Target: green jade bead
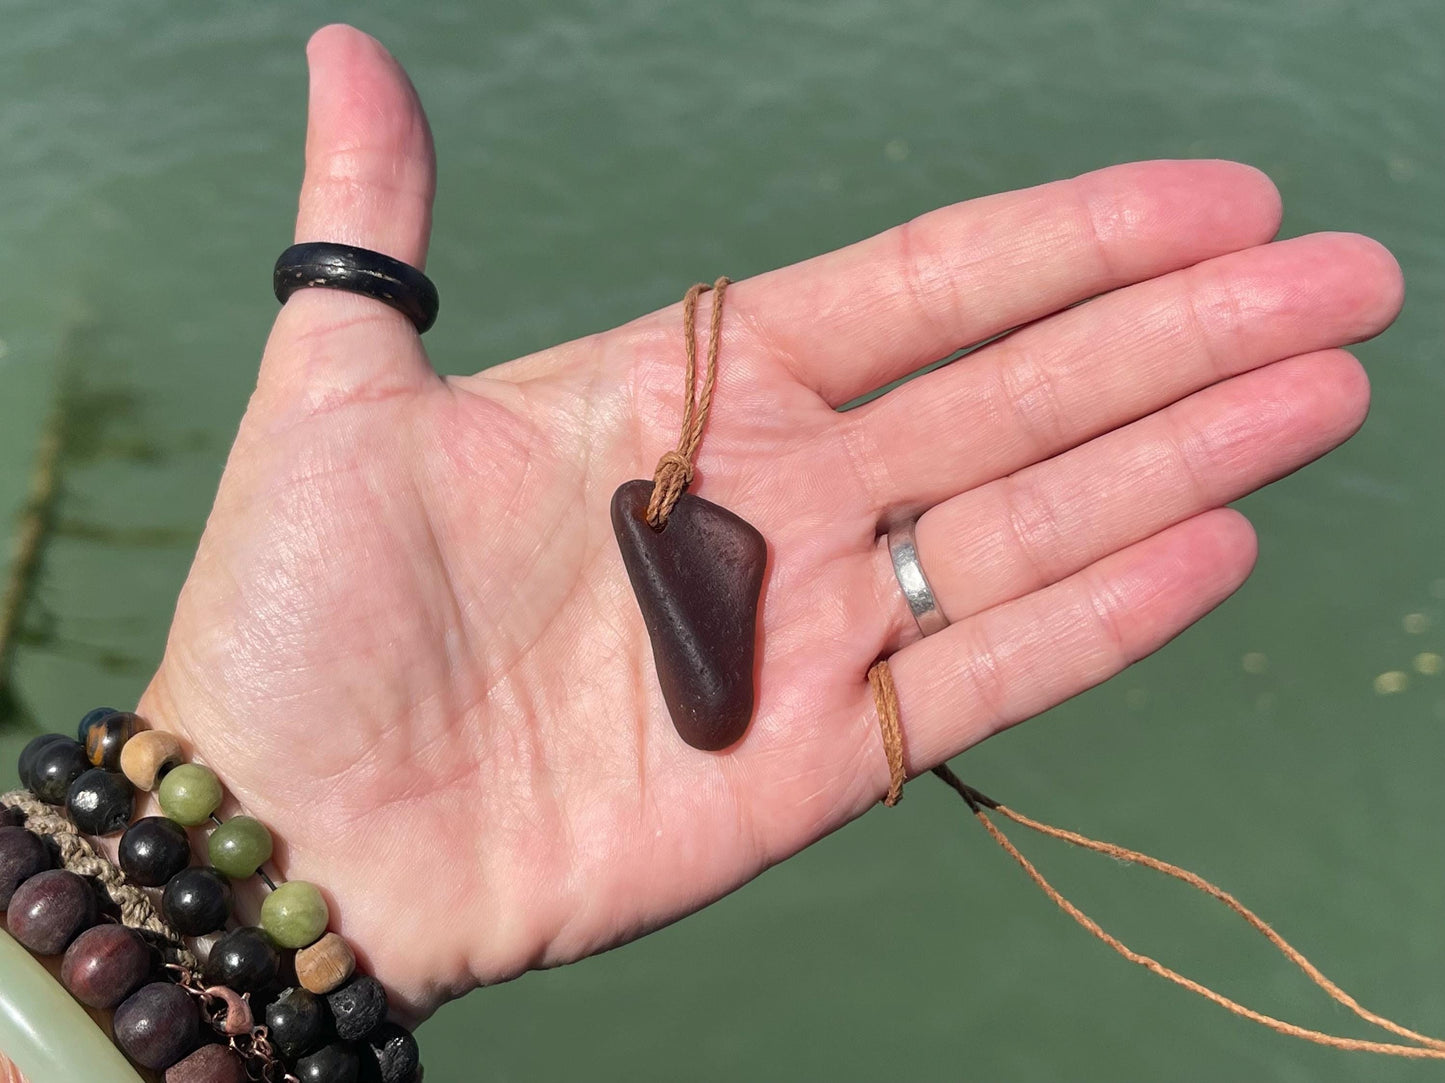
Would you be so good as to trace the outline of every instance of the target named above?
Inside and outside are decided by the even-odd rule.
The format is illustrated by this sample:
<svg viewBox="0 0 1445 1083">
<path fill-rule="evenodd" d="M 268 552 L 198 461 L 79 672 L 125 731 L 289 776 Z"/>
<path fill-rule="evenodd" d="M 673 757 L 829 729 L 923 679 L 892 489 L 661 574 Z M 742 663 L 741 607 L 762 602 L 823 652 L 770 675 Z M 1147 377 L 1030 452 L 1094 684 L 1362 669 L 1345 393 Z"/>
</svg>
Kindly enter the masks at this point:
<svg viewBox="0 0 1445 1083">
<path fill-rule="evenodd" d="M 259 821 L 247 816 L 235 816 L 211 832 L 208 842 L 208 854 L 212 866 L 232 879 L 244 879 L 255 874 L 272 856 L 273 842 L 270 833 Z"/>
<path fill-rule="evenodd" d="M 264 899 L 261 909 L 261 926 L 274 943 L 283 948 L 300 949 L 311 945 L 325 933 L 329 920 L 329 909 L 319 890 L 315 885 L 302 881 L 291 881 L 280 885 Z"/>
<path fill-rule="evenodd" d="M 220 781 L 212 771 L 204 766 L 189 763 L 176 766 L 164 776 L 157 789 L 157 797 L 162 810 L 167 817 L 185 826 L 197 826 L 205 822 L 221 804 L 223 793 Z"/>
</svg>

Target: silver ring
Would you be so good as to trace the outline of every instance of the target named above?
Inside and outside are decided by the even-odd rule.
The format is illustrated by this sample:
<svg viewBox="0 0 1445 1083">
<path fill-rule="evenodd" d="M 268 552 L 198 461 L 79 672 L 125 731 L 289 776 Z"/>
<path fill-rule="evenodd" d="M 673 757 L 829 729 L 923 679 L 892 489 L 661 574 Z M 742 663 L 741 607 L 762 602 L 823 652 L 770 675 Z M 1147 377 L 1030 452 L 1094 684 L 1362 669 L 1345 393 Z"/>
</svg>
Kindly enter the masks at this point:
<svg viewBox="0 0 1445 1083">
<path fill-rule="evenodd" d="M 909 519 L 894 524 L 887 533 L 888 546 L 896 577 L 921 632 L 925 636 L 938 632 L 948 626 L 949 622 L 939 606 L 919 560 L 916 542 L 916 520 Z"/>
</svg>

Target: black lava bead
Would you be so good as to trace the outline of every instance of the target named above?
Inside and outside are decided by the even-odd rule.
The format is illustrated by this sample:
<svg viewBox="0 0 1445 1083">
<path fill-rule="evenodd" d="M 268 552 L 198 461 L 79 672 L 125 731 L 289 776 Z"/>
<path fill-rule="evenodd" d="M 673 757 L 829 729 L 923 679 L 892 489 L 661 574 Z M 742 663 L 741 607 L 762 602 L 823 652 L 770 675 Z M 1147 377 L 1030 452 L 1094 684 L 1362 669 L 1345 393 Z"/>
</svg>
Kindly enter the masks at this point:
<svg viewBox="0 0 1445 1083">
<path fill-rule="evenodd" d="M 60 737 L 50 741 L 37 749 L 30 765 L 30 788 L 32 793 L 46 803 L 59 806 L 64 804 L 71 784 L 91 766 L 81 745 L 66 738 Z"/>
<path fill-rule="evenodd" d="M 23 826 L 26 821 L 26 816 L 23 810 L 17 806 L 0 805 L 0 827 Z"/>
<path fill-rule="evenodd" d="M 327 1005 L 330 1009 L 337 1035 L 346 1040 L 361 1039 L 385 1019 L 387 1012 L 387 1001 L 384 989 L 378 980 L 368 975 L 355 976 L 344 985 L 326 996 Z"/>
<path fill-rule="evenodd" d="M 144 986 L 129 997 L 116 1010 L 113 1021 L 116 1042 L 130 1059 L 142 1067 L 161 1072 L 182 1059 L 199 1045 L 201 1036 L 199 1011 L 192 997 L 172 982 L 156 982 Z"/>
<path fill-rule="evenodd" d="M 156 816 L 138 819 L 122 835 L 119 846 L 119 863 L 127 878 L 136 884 L 145 887 L 157 887 L 165 885 L 171 878 L 189 866 L 192 854 L 189 838 L 184 827 L 165 817 Z"/>
<path fill-rule="evenodd" d="M 247 926 L 231 930 L 219 938 L 213 946 L 204 967 L 203 976 L 208 985 L 224 985 L 239 993 L 261 994 L 276 984 L 280 968 L 280 955 L 263 930 L 258 927 Z"/>
<path fill-rule="evenodd" d="M 162 898 L 162 909 L 167 922 L 178 932 L 186 936 L 200 936 L 221 930 L 229 919 L 232 907 L 232 891 L 228 880 L 212 867 L 194 867 L 181 870 L 167 883 Z"/>
<path fill-rule="evenodd" d="M 85 746 L 92 724 L 109 716 L 122 713 L 117 708 L 109 707 L 98 707 L 88 711 L 82 717 L 77 728 L 77 740 Z"/>
<path fill-rule="evenodd" d="M 264 1018 L 270 1038 L 287 1061 L 292 1061 L 319 1046 L 333 1036 L 329 1027 L 325 1003 L 321 999 L 303 988 L 293 987 L 287 989 L 265 1009 Z"/>
<path fill-rule="evenodd" d="M 59 869 L 39 872 L 20 885 L 13 894 L 7 914 L 8 930 L 16 940 L 37 955 L 56 955 L 63 951 L 78 934 L 95 924 L 98 914 L 98 902 L 95 890 L 87 879 L 67 870 Z"/>
<path fill-rule="evenodd" d="M 80 775 L 70 786 L 66 800 L 66 807 L 73 821 L 82 833 L 97 836 L 109 835 L 124 829 L 131 818 L 134 790 L 130 782 L 120 773 L 100 767 L 93 767 Z"/>
<path fill-rule="evenodd" d="M 25 789 L 34 791 L 33 767 L 40 750 L 52 742 L 58 740 L 68 740 L 61 734 L 47 733 L 37 736 L 29 741 L 21 752 L 18 762 L 18 774 L 21 784 Z"/>
<path fill-rule="evenodd" d="M 109 712 L 94 718 L 81 732 L 80 740 L 92 765 L 115 771 L 120 770 L 120 756 L 122 747 L 139 728 L 141 720 L 134 713 L 110 710 Z M 86 719 L 98 713 L 99 709 L 87 714 Z"/>
<path fill-rule="evenodd" d="M 98 1009 L 113 1009 L 151 977 L 154 960 L 152 950 L 143 937 L 135 930 L 119 924 L 101 924 L 82 932 L 66 950 L 61 969 L 61 981 L 74 997 L 87 1006 Z"/>
<path fill-rule="evenodd" d="M 296 1065 L 295 1074 L 304 1083 L 357 1083 L 359 1072 L 359 1061 L 354 1051 L 346 1043 L 335 1042 L 300 1060 Z"/>
<path fill-rule="evenodd" d="M 374 1057 L 377 1069 L 375 1076 L 383 1083 L 412 1083 L 420 1063 L 418 1043 L 409 1031 L 395 1023 L 383 1022 L 366 1039 L 362 1047 L 362 1057 Z"/>
<path fill-rule="evenodd" d="M 54 862 L 49 848 L 40 837 L 19 826 L 0 827 L 0 912 L 7 909 L 16 890 L 22 883 L 38 873 L 52 868 Z"/>
</svg>

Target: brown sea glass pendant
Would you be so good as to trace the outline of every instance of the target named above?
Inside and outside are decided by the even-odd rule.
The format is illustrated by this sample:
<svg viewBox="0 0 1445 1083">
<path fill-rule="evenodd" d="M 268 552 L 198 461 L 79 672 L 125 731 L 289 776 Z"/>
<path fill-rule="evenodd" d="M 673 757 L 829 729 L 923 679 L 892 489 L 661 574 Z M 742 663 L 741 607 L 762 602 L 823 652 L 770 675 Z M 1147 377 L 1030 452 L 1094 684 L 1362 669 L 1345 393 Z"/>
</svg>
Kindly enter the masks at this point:
<svg viewBox="0 0 1445 1083">
<path fill-rule="evenodd" d="M 685 492 L 678 498 L 662 528 L 654 528 L 645 517 L 655 482 L 635 479 L 620 486 L 612 497 L 611 516 L 619 547 L 649 635 L 661 691 L 678 734 L 691 746 L 714 751 L 734 744 L 745 732 L 754 709 L 754 672 L 757 610 L 766 560 L 766 543 L 757 528 L 723 507 Z"/>
</svg>

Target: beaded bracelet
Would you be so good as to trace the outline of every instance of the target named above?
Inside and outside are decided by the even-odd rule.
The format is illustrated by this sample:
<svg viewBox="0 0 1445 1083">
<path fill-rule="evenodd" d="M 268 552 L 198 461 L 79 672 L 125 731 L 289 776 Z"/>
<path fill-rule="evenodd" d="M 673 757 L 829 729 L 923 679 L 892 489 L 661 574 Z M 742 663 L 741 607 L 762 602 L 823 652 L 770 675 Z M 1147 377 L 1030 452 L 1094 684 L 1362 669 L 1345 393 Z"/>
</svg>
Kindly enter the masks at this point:
<svg viewBox="0 0 1445 1083">
<path fill-rule="evenodd" d="M 135 1065 L 165 1074 L 166 1083 L 363 1083 L 419 1083 L 422 1074 L 416 1041 L 406 1029 L 387 1020 L 387 995 L 376 978 L 356 973 L 355 955 L 342 937 L 327 930 L 330 914 L 320 890 L 303 880 L 278 883 L 262 869 L 272 856 L 272 838 L 265 826 L 249 816 L 218 819 L 224 788 L 210 768 L 184 761 L 181 742 L 129 712 L 97 707 L 81 719 L 77 740 L 55 733 L 34 738 L 20 755 L 19 775 L 27 791 L 0 797 L 0 906 L 6 912 L 11 935 L 37 955 L 64 955 L 60 980 L 77 1000 L 94 1009 L 113 1009 L 115 1042 Z M 260 925 L 231 927 L 233 882 L 255 875 L 270 889 L 261 906 Z M 117 870 L 76 833 L 104 836 L 120 833 Z M 153 791 L 164 815 L 131 820 L 136 790 Z M 189 829 L 213 823 L 207 842 L 208 865 L 193 865 Z M 201 963 L 182 940 L 220 933 Z M 223 1044 L 203 1043 L 206 1028 Z"/>
</svg>

